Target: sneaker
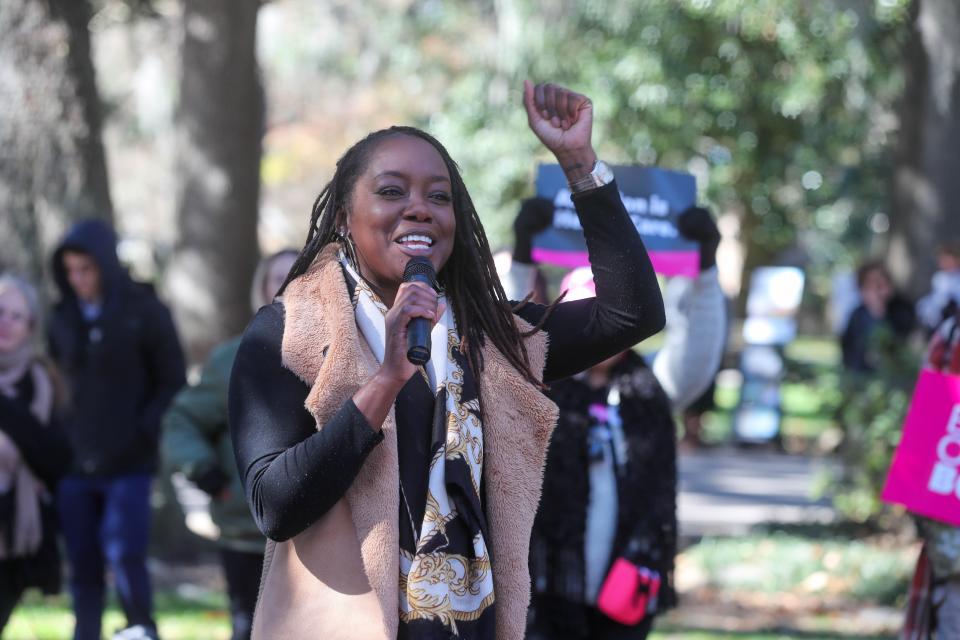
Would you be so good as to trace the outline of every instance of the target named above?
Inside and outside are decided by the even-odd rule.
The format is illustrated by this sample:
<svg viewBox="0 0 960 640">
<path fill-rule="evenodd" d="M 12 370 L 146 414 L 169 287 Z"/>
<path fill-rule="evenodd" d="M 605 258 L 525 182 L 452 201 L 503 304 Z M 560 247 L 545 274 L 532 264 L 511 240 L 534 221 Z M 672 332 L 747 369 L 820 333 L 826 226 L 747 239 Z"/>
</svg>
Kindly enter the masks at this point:
<svg viewBox="0 0 960 640">
<path fill-rule="evenodd" d="M 159 640 L 156 630 L 144 625 L 136 625 L 117 631 L 111 638 L 111 640 Z"/>
</svg>

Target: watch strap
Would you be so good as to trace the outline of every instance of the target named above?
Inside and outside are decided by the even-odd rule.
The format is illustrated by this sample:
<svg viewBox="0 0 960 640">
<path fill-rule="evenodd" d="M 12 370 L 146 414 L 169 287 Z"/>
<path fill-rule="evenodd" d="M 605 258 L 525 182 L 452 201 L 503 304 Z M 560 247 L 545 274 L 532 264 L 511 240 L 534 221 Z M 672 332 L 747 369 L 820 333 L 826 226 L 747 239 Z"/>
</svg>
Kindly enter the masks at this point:
<svg viewBox="0 0 960 640">
<path fill-rule="evenodd" d="M 568 183 L 571 193 L 576 194 L 591 190 L 607 184 L 611 181 L 608 177 L 610 173 L 609 168 L 601 160 L 597 160 L 589 173 L 582 177 L 574 181 Z"/>
</svg>

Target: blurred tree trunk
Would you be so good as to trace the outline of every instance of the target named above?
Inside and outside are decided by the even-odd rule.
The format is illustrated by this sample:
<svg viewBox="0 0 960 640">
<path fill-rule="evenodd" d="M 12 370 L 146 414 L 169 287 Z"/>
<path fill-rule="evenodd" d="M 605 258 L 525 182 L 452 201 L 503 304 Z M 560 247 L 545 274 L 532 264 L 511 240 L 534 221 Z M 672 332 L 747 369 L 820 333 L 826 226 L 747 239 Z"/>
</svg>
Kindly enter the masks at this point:
<svg viewBox="0 0 960 640">
<path fill-rule="evenodd" d="M 1 0 L 0 5 L 0 212 L 0 267 L 17 269 L 38 280 L 46 270 L 49 251 L 69 224 L 78 218 L 94 217 L 113 218 L 101 133 L 102 119 L 91 54 L 89 29 L 90 8 L 86 0 Z"/>
<path fill-rule="evenodd" d="M 250 318 L 250 283 L 259 256 L 257 234 L 260 165 L 264 122 L 264 100 L 256 57 L 256 23 L 259 0 L 208 0 L 184 2 L 181 84 L 177 123 L 177 214 L 179 238 L 168 277 L 168 285 L 189 359 L 198 363 L 215 344 L 241 331 Z"/>
<path fill-rule="evenodd" d="M 955 0 L 917 0 L 913 8 L 913 26 L 906 52 L 906 87 L 900 110 L 900 135 L 894 186 L 894 208 L 891 222 L 890 265 L 895 275 L 912 295 L 917 296 L 929 291 L 931 275 L 936 268 L 936 251 L 939 243 L 948 238 L 960 238 L 960 4 Z"/>
</svg>

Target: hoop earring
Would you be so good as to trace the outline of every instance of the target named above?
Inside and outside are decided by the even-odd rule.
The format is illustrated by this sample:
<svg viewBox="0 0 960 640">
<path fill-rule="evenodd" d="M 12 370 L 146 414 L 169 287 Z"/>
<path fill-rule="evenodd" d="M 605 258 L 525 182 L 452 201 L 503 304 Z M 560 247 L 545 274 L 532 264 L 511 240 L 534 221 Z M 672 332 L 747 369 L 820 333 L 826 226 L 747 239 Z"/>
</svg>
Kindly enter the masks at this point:
<svg viewBox="0 0 960 640">
<path fill-rule="evenodd" d="M 339 242 L 349 263 L 358 274 L 360 273 L 359 264 L 357 259 L 355 243 L 349 235 L 342 230 L 338 230 L 337 234 Z"/>
</svg>

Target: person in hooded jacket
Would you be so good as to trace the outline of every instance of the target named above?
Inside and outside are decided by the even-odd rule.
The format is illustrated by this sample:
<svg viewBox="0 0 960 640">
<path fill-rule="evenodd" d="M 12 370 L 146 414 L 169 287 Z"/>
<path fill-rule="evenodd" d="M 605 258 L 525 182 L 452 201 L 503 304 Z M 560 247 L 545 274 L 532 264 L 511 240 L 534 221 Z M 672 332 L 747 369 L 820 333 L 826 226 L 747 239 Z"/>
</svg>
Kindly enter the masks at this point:
<svg viewBox="0 0 960 640">
<path fill-rule="evenodd" d="M 162 454 L 164 464 L 172 471 L 179 471 L 211 498 L 210 515 L 219 532 L 218 544 L 228 592 L 233 640 L 248 640 L 251 634 L 253 614 L 258 594 L 266 540 L 258 528 L 247 505 L 243 487 L 234 456 L 227 417 L 227 401 L 230 373 L 243 336 L 235 336 L 214 348 L 197 384 L 185 388 L 178 393 L 163 419 Z M 271 303 L 298 255 L 298 250 L 286 249 L 264 258 L 257 267 L 251 290 L 251 304 L 254 312 Z"/>
<path fill-rule="evenodd" d="M 52 311 L 48 328 L 50 353 L 65 375 L 72 396 L 63 423 L 73 449 L 74 463 L 59 487 L 58 507 L 70 568 L 70 584 L 76 618 L 74 640 L 99 640 L 105 596 L 105 566 L 109 565 L 128 626 L 113 637 L 117 639 L 156 638 L 151 589 L 146 563 L 150 524 L 150 486 L 157 464 L 160 423 L 168 404 L 185 381 L 185 362 L 171 315 L 149 286 L 132 281 L 118 261 L 115 231 L 103 220 L 80 221 L 68 232 L 53 256 L 53 272 L 61 298 Z"/>
</svg>

